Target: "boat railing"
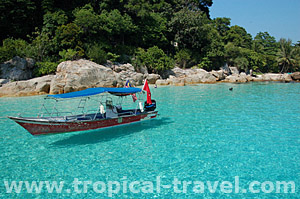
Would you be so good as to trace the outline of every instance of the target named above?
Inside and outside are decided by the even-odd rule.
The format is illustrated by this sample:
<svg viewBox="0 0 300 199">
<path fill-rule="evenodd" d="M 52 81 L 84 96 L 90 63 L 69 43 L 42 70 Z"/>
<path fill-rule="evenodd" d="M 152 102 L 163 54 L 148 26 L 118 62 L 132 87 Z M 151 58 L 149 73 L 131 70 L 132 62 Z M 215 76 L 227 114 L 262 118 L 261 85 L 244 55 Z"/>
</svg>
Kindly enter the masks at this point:
<svg viewBox="0 0 300 199">
<path fill-rule="evenodd" d="M 119 116 L 128 115 L 136 115 L 136 112 L 132 110 L 128 110 L 130 111 L 125 111 L 118 113 Z"/>
<path fill-rule="evenodd" d="M 92 120 L 94 119 L 90 116 L 81 116 L 83 117 L 78 117 L 77 120 Z"/>
<path fill-rule="evenodd" d="M 53 117 L 57 117 L 66 116 L 67 114 L 69 115 L 73 115 L 73 113 L 71 112 L 66 112 L 68 111 L 62 112 L 57 112 L 59 111 L 51 113 L 47 112 L 40 113 L 39 112 L 38 117 L 45 117 L 47 116 L 51 118 Z"/>
</svg>

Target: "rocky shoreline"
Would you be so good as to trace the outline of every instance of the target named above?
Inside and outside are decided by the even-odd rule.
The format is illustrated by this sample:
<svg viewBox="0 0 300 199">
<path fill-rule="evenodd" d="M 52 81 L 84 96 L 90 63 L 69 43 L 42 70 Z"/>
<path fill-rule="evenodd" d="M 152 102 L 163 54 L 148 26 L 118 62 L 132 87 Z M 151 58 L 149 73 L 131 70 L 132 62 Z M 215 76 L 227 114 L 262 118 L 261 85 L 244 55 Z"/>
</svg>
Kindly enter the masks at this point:
<svg viewBox="0 0 300 199">
<path fill-rule="evenodd" d="M 134 68 L 131 64 L 117 64 L 109 63 L 105 65 L 100 65 L 88 60 L 81 59 L 81 60 L 63 62 L 59 64 L 55 75 L 49 75 L 30 79 L 32 76 L 33 60 L 17 57 L 0 65 L 1 72 L 0 75 L 0 97 L 17 96 L 26 96 L 46 94 L 58 94 L 71 92 L 93 87 L 123 87 L 127 79 L 135 86 L 139 86 L 143 84 L 143 80 L 147 79 L 150 84 L 165 85 L 183 86 L 191 84 L 224 82 L 235 83 L 244 83 L 254 81 L 281 81 L 285 82 L 300 81 L 300 72 L 296 72 L 292 74 L 275 74 L 269 73 L 255 76 L 241 72 L 240 74 L 236 67 L 224 67 L 217 71 L 208 72 L 202 69 L 187 69 L 175 68 L 167 71 L 161 76 L 157 74 L 148 74 L 147 69 L 140 70 L 143 72 L 136 72 Z"/>
</svg>

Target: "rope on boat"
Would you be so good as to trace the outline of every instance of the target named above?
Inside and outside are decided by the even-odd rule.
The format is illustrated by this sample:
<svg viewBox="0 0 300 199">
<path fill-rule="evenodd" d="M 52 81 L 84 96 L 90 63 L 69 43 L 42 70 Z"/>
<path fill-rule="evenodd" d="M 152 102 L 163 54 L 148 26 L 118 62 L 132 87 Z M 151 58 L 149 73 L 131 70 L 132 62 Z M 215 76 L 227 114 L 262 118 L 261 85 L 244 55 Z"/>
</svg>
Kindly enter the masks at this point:
<svg viewBox="0 0 300 199">
<path fill-rule="evenodd" d="M 0 119 L 9 119 L 6 117 L 0 117 Z"/>
</svg>

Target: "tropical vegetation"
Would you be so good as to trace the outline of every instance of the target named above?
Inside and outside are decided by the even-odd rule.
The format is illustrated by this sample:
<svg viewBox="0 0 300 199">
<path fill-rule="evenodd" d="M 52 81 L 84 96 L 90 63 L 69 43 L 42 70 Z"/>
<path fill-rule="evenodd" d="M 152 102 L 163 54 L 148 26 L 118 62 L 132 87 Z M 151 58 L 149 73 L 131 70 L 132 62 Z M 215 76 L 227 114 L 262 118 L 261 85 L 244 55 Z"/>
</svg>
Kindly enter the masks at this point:
<svg viewBox="0 0 300 199">
<path fill-rule="evenodd" d="M 52 73 L 56 70 L 57 64 L 62 61 L 84 58 L 102 64 L 108 60 L 121 63 L 130 62 L 137 68 L 145 65 L 151 73 L 160 73 L 177 65 L 182 68 L 197 67 L 207 70 L 213 70 L 218 69 L 225 64 L 238 67 L 242 71 L 271 72 L 292 72 L 300 69 L 300 42 L 292 44 L 291 40 L 282 38 L 278 41 L 267 32 L 259 32 L 254 38 L 242 27 L 236 25 L 232 26 L 229 18 L 219 18 L 211 19 L 208 8 L 213 5 L 213 0 L 92 0 L 66 0 L 62 1 L 52 0 L 1 0 L 0 5 L 0 27 L 1 31 L 0 62 L 6 61 L 15 56 L 34 58 L 37 62 L 36 76 Z"/>
</svg>

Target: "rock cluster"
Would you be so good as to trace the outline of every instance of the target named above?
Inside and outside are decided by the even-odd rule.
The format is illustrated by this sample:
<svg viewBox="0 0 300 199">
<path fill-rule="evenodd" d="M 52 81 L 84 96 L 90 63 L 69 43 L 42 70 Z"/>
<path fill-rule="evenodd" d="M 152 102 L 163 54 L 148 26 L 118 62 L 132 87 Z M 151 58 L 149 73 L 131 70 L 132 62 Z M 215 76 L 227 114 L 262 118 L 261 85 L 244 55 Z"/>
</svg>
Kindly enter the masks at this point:
<svg viewBox="0 0 300 199">
<path fill-rule="evenodd" d="M 202 69 L 183 69 L 176 67 L 175 68 L 171 70 L 166 72 L 163 76 L 168 76 L 168 78 L 164 80 L 157 80 L 156 83 L 158 85 L 168 85 L 183 86 L 187 84 L 207 83 L 216 83 L 217 79 L 218 78 L 211 73 L 210 73 Z"/>
<path fill-rule="evenodd" d="M 54 75 L 49 75 L 45 76 L 31 79 L 26 81 L 17 81 L 4 84 L 0 87 L 0 97 L 7 96 L 25 96 L 36 95 L 45 94 L 49 93 L 51 80 L 53 79 Z"/>
<path fill-rule="evenodd" d="M 250 75 L 243 72 L 239 73 L 238 69 L 235 67 L 226 67 L 222 67 L 221 70 L 208 72 L 202 69 L 185 69 L 175 68 L 165 73 L 164 75 L 169 77 L 163 80 L 157 80 L 156 85 L 168 85 L 183 86 L 188 84 L 207 83 L 225 82 L 234 83 L 242 83 L 254 81 L 281 81 L 288 82 L 298 79 L 300 75 L 295 73 L 291 75 L 289 74 L 275 74 L 269 73 L 261 75 L 255 76 Z"/>
<path fill-rule="evenodd" d="M 32 79 L 25 81 L 12 81 L 11 76 L 4 76 L 7 78 L 0 79 L 0 96 L 25 96 L 50 93 L 51 94 L 58 94 L 71 92 L 93 87 L 123 87 L 128 79 L 133 86 L 139 86 L 143 84 L 144 79 L 148 79 L 149 84 L 154 84 L 157 80 L 161 78 L 160 75 L 155 74 L 141 73 L 137 73 L 131 64 L 115 64 L 109 63 L 105 66 L 97 64 L 88 60 L 81 59 L 76 61 L 68 61 L 60 63 L 57 68 L 56 75 L 50 75 Z"/>
<path fill-rule="evenodd" d="M 144 74 L 135 72 L 134 67 L 130 64 L 107 64 L 106 66 L 100 65 L 88 60 L 81 59 L 76 61 L 69 61 L 63 62 L 58 65 L 56 74 L 51 82 L 50 89 L 50 94 L 57 94 L 71 92 L 81 90 L 92 87 L 123 87 L 126 81 L 129 80 L 133 86 L 138 86 L 143 84 L 143 79 L 148 79 L 149 83 L 154 83 L 161 77 L 156 74 Z"/>
<path fill-rule="evenodd" d="M 253 80 L 256 81 L 283 81 L 288 82 L 293 81 L 292 76 L 289 74 L 281 74 L 269 73 L 265 73 L 267 74 L 257 75 L 257 77 Z"/>
<path fill-rule="evenodd" d="M 5 96 L 23 96 L 52 93 L 50 94 L 57 94 L 71 92 L 93 87 L 123 87 L 126 81 L 129 80 L 133 86 L 138 86 L 143 84 L 143 80 L 147 79 L 149 84 L 166 85 L 182 86 L 190 84 L 205 83 L 228 82 L 232 83 L 239 82 L 262 81 L 282 81 L 286 82 L 295 81 L 300 81 L 300 72 L 296 72 L 292 74 L 274 74 L 270 73 L 254 76 L 244 73 L 239 73 L 238 68 L 225 66 L 220 69 L 221 70 L 208 72 L 202 69 L 183 69 L 176 67 L 165 72 L 161 76 L 157 74 L 148 74 L 147 69 L 137 72 L 131 64 L 114 64 L 110 62 L 105 65 L 100 65 L 84 59 L 73 61 L 68 61 L 60 63 L 57 68 L 56 75 L 52 75 L 31 79 L 34 65 L 34 61 L 30 59 L 26 59 L 15 57 L 15 58 L 1 65 L 0 88 L 0 97 Z M 22 81 L 13 81 L 15 80 L 24 80 Z"/>
<path fill-rule="evenodd" d="M 32 78 L 33 76 L 33 70 L 35 63 L 35 62 L 33 59 L 29 58 L 21 58 L 17 56 L 12 59 L 2 64 L 0 64 L 0 79 L 7 79 L 16 81 L 23 80 L 27 80 Z"/>
<path fill-rule="evenodd" d="M 291 78 L 296 81 L 300 81 L 300 72 L 295 72 L 291 74 Z"/>
</svg>

